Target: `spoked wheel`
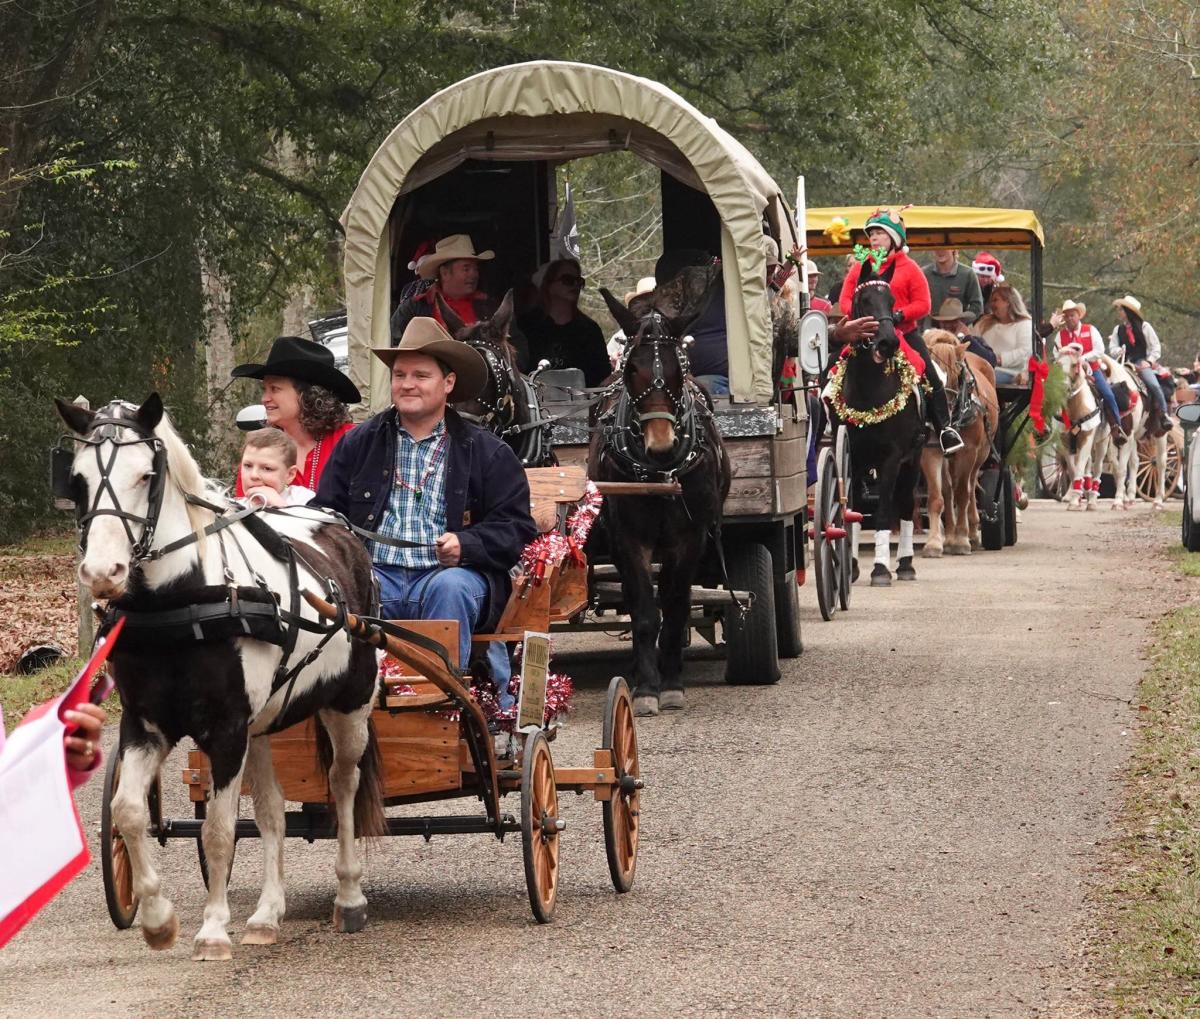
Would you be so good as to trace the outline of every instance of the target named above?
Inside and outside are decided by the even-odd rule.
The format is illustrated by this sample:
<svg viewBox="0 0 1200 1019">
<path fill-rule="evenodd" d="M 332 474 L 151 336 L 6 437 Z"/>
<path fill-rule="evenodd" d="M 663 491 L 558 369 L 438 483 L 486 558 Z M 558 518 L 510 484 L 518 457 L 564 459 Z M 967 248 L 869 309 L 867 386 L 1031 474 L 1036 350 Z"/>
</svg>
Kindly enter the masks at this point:
<svg viewBox="0 0 1200 1019">
<path fill-rule="evenodd" d="M 555 775 L 548 742 L 543 731 L 539 730 L 530 736 L 525 742 L 521 789 L 521 816 L 522 846 L 527 887 L 532 912 L 539 923 L 547 923 L 552 919 L 556 904 L 559 863 L 559 836 L 566 824 L 559 818 Z"/>
<path fill-rule="evenodd" d="M 1041 490 L 1045 496 L 1061 501 L 1068 495 L 1071 482 L 1071 469 L 1060 437 L 1055 437 L 1043 445 L 1038 455 L 1038 478 Z"/>
<path fill-rule="evenodd" d="M 113 821 L 111 802 L 119 786 L 123 755 L 118 747 L 111 755 L 106 766 L 101 807 L 101 866 L 106 904 L 112 922 L 119 929 L 128 929 L 135 919 L 139 903 L 133 889 L 132 868 L 123 836 Z M 153 829 L 156 833 L 161 830 L 161 776 L 157 776 L 148 793 L 148 803 Z"/>
<path fill-rule="evenodd" d="M 628 892 L 633 884 L 637 861 L 641 782 L 637 735 L 629 691 L 623 677 L 614 677 L 608 688 L 602 736 L 602 748 L 612 752 L 618 783 L 611 799 L 602 803 L 605 845 L 611 879 L 616 890 L 621 893 Z"/>
<path fill-rule="evenodd" d="M 818 460 L 813 522 L 815 575 L 818 603 L 823 620 L 830 621 L 839 606 L 838 596 L 840 578 L 834 555 L 833 544 L 826 536 L 826 528 L 832 524 L 832 509 L 836 504 L 836 467 L 833 451 L 827 447 L 822 449 Z"/>
<path fill-rule="evenodd" d="M 1148 437 L 1138 441 L 1139 465 L 1137 475 L 1137 489 L 1139 497 L 1145 501 L 1153 501 L 1155 493 L 1155 476 L 1156 440 Z M 1178 489 L 1182 468 L 1182 441 L 1176 433 L 1180 430 L 1176 427 L 1167 436 L 1167 455 L 1163 483 L 1163 501 L 1171 497 Z"/>
<path fill-rule="evenodd" d="M 852 587 L 853 551 L 853 527 L 846 522 L 845 514 L 849 507 L 852 480 L 848 434 L 846 428 L 839 429 L 835 450 L 836 467 L 838 487 L 838 510 L 835 517 L 837 523 L 846 529 L 847 535 L 839 555 L 835 557 L 838 568 L 838 597 L 840 608 L 844 611 L 849 610 Z"/>
</svg>

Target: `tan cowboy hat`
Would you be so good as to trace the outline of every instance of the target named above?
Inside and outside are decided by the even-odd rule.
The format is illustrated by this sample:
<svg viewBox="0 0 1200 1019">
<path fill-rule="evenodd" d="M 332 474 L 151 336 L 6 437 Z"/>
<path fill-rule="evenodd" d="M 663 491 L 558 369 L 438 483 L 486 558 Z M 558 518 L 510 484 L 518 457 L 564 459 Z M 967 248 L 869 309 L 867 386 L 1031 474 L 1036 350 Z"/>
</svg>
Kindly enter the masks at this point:
<svg viewBox="0 0 1200 1019">
<path fill-rule="evenodd" d="M 422 256 L 416 263 L 416 274 L 423 279 L 431 279 L 435 278 L 438 267 L 446 262 L 458 259 L 492 260 L 496 254 L 490 250 L 476 253 L 470 236 L 463 234 L 454 234 L 437 241 L 433 252 Z"/>
<path fill-rule="evenodd" d="M 1142 307 L 1140 301 L 1131 295 L 1127 295 L 1112 302 L 1113 307 L 1122 307 L 1132 312 L 1140 317 L 1142 316 Z"/>
<path fill-rule="evenodd" d="M 396 357 L 402 353 L 420 353 L 437 358 L 446 364 L 456 377 L 455 384 L 447 398 L 449 402 L 458 402 L 475 398 L 484 390 L 488 376 L 487 366 L 481 355 L 470 345 L 452 338 L 440 323 L 428 316 L 419 316 L 412 319 L 405 328 L 398 345 L 394 347 L 372 347 L 372 353 L 390 368 Z"/>
<path fill-rule="evenodd" d="M 656 279 L 653 275 L 639 279 L 634 290 L 625 293 L 623 303 L 627 305 L 636 298 L 652 293 L 656 287 Z"/>
<path fill-rule="evenodd" d="M 1058 310 L 1060 314 L 1064 314 L 1069 311 L 1074 310 L 1078 312 L 1081 319 L 1087 316 L 1087 306 L 1082 302 L 1077 302 L 1068 298 Z"/>
<path fill-rule="evenodd" d="M 975 319 L 974 313 L 965 310 L 960 300 L 956 298 L 946 298 L 936 313 L 930 316 L 934 322 L 951 322 L 960 320 L 966 323 L 972 323 Z"/>
</svg>

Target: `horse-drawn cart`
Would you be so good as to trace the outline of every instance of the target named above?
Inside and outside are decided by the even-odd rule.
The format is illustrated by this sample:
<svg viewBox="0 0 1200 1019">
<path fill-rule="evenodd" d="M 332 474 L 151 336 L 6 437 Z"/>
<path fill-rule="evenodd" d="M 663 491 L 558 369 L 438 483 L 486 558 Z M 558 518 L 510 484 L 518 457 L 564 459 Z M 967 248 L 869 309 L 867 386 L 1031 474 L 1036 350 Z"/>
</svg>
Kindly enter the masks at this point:
<svg viewBox="0 0 1200 1019">
<path fill-rule="evenodd" d="M 721 528 L 728 560 L 728 585 L 711 548 L 692 592 L 692 624 L 711 639 L 720 623 L 729 646 L 728 681 L 773 684 L 780 676 L 778 660 L 802 652 L 797 586 L 804 577 L 807 417 L 803 402 L 778 395 L 779 313 L 796 320 L 800 302 L 773 297 L 768 285 L 768 254 L 785 255 L 799 247 L 795 221 L 780 188 L 742 145 L 674 92 L 652 81 L 600 67 L 551 60 L 494 69 L 472 76 L 431 97 L 395 127 L 369 164 L 344 215 L 350 373 L 377 411 L 389 400 L 386 373 L 369 351 L 390 342 L 389 321 L 399 289 L 412 279 L 407 260 L 420 242 L 449 232 L 469 232 L 477 246 L 498 252 L 488 267 L 489 287 L 497 294 L 522 285 L 539 265 L 549 261 L 556 209 L 556 167 L 577 158 L 629 151 L 660 168 L 663 250 L 698 249 L 720 260 L 731 396 L 716 399 L 715 414 L 734 474 Z M 590 393 L 573 400 L 568 386 L 563 400 L 543 402 L 542 412 L 556 419 L 552 445 L 560 463 L 582 465 L 588 460 Z M 588 604 L 600 612 L 624 609 L 612 567 L 600 562 L 592 570 Z M 671 492 L 656 480 L 648 485 L 632 482 L 622 495 Z M 612 622 L 588 622 L 577 616 L 554 627 L 613 629 Z M 729 588 L 746 595 L 737 609 Z"/>
<path fill-rule="evenodd" d="M 1034 325 L 1030 356 L 1041 358 L 1041 344 L 1036 327 L 1043 319 L 1043 229 L 1036 215 L 1030 210 L 989 208 L 911 206 L 903 212 L 909 249 L 917 252 L 941 249 L 1019 251 L 1027 253 L 1028 302 Z M 995 442 L 995 456 L 982 473 L 977 495 L 983 548 L 996 551 L 1017 541 L 1015 486 L 1008 460 L 1016 441 L 1027 441 L 1031 386 L 1027 385 L 997 385 L 1000 419 Z M 852 251 L 854 240 L 831 228 L 836 218 L 845 216 L 856 231 L 875 210 L 874 206 L 813 208 L 807 209 L 807 243 L 810 256 L 844 256 Z M 1008 276 L 1019 275 L 1016 265 L 1009 269 Z"/>
<path fill-rule="evenodd" d="M 380 748 L 384 802 L 388 807 L 461 798 L 478 799 L 483 810 L 468 814 L 386 817 L 386 834 L 423 836 L 463 834 L 520 835 L 529 900 L 538 922 L 549 922 L 555 910 L 559 870 L 559 839 L 566 826 L 559 813 L 559 792 L 591 793 L 602 806 L 605 846 L 611 879 L 619 893 L 631 889 L 636 869 L 642 782 L 636 731 L 628 688 L 619 676 L 608 685 L 601 739 L 589 766 L 555 767 L 549 750 L 557 728 L 544 720 L 546 666 L 544 642 L 527 642 L 521 704 L 515 724 L 524 737 L 509 740 L 507 753 L 497 754 L 494 744 L 496 725 L 457 673 L 458 623 L 443 620 L 387 622 L 347 617 L 347 630 L 392 656 L 371 718 Z M 310 841 L 337 837 L 336 815 L 329 803 L 328 771 L 319 764 L 317 723 L 311 718 L 270 736 L 273 766 L 285 800 L 300 805 L 285 814 L 285 835 Z M 522 641 L 528 633 L 546 634 L 552 622 L 577 614 L 586 602 L 586 562 L 577 558 L 549 564 L 540 576 L 520 576 L 495 633 L 474 636 L 475 641 Z M 109 756 L 102 807 L 102 867 L 106 900 L 112 922 L 121 929 L 131 926 L 138 909 L 126 847 L 110 805 L 119 783 L 122 753 Z M 206 885 L 207 865 L 200 836 L 213 781 L 207 757 L 192 749 L 182 776 L 194 809 L 194 818 L 164 817 L 160 775 L 149 791 L 150 835 L 165 846 L 170 839 L 195 839 Z M 585 480 L 581 469 L 548 468 L 529 472 L 534 515 L 550 529 L 560 514 L 541 512 L 572 506 L 583 496 Z M 244 818 L 236 821 L 235 838 L 260 837 L 256 821 Z M 310 601 L 325 618 L 336 618 L 336 608 L 309 594 Z M 503 801 L 508 794 L 520 794 L 519 811 L 505 811 Z"/>
</svg>

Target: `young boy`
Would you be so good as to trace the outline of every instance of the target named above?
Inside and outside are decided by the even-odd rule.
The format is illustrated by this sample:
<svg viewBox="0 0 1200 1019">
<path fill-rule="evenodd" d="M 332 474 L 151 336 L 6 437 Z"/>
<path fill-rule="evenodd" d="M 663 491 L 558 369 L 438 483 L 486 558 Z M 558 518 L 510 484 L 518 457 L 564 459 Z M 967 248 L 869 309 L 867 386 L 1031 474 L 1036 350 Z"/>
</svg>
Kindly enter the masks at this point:
<svg viewBox="0 0 1200 1019">
<path fill-rule="evenodd" d="M 257 496 L 268 506 L 293 506 L 306 504 L 315 495 L 312 491 L 294 483 L 300 474 L 296 444 L 286 433 L 276 428 L 267 427 L 248 433 L 240 464 L 241 482 L 246 498 Z"/>
</svg>

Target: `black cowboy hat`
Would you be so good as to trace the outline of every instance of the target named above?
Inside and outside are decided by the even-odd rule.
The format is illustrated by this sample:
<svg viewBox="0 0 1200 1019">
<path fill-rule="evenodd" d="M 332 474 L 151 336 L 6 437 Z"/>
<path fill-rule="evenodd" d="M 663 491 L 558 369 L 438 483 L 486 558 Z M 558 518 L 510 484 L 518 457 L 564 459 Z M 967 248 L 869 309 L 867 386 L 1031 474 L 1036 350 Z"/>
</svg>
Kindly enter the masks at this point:
<svg viewBox="0 0 1200 1019">
<path fill-rule="evenodd" d="M 230 374 L 235 378 L 251 378 L 260 380 L 269 375 L 289 378 L 322 386 L 345 403 L 350 404 L 361 402 L 360 391 L 347 376 L 336 368 L 333 352 L 320 343 L 295 336 L 280 336 L 273 341 L 266 363 L 248 363 L 236 366 Z"/>
</svg>

